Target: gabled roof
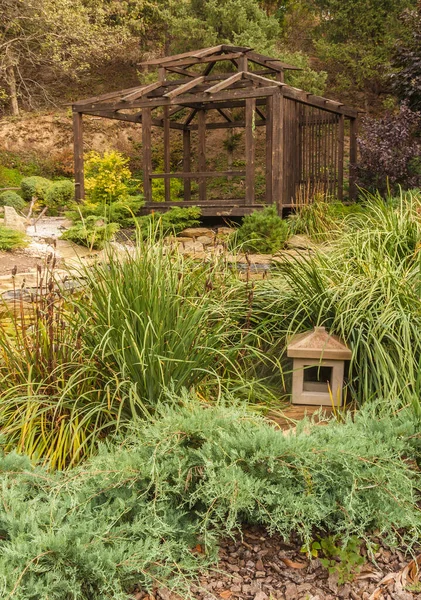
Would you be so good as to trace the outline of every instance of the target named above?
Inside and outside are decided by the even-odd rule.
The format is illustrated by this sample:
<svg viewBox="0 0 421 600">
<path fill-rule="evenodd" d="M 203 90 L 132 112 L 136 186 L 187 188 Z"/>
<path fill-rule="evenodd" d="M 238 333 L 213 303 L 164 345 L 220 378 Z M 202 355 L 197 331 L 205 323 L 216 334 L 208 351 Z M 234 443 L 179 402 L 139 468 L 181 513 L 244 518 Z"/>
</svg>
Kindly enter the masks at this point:
<svg viewBox="0 0 421 600">
<path fill-rule="evenodd" d="M 315 327 L 314 330 L 297 335 L 293 337 L 287 347 L 287 356 L 294 358 L 302 358 L 344 360 L 350 360 L 352 356 L 351 350 L 336 336 L 328 333 L 324 327 Z"/>
<path fill-rule="evenodd" d="M 286 70 L 298 68 L 273 58 L 256 53 L 251 48 L 223 45 L 162 58 L 152 59 L 140 64 L 158 66 L 159 77 L 157 81 L 118 91 L 108 93 L 73 103 L 73 111 L 88 114 L 98 114 L 105 117 L 135 122 L 141 122 L 141 112 L 134 112 L 133 109 L 154 108 L 165 106 L 179 107 L 184 106 L 194 109 L 218 102 L 229 100 L 238 102 L 248 97 L 263 98 L 273 94 L 276 89 L 281 89 L 284 97 L 334 113 L 352 117 L 357 117 L 357 111 L 339 102 L 308 93 L 284 83 L 282 73 Z M 219 61 L 229 61 L 236 68 L 228 73 L 226 68 L 218 72 L 214 68 Z M 203 66 L 201 72 L 190 70 L 198 66 Z M 257 69 L 250 70 L 249 66 L 260 65 Z M 174 79 L 174 73 L 183 77 Z"/>
</svg>

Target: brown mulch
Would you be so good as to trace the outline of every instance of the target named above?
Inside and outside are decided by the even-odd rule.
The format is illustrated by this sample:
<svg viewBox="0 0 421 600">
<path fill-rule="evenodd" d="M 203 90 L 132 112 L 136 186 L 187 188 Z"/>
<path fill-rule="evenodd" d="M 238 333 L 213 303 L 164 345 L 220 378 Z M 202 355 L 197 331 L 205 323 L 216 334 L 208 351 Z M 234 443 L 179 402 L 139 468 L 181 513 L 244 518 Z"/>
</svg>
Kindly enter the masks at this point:
<svg viewBox="0 0 421 600">
<path fill-rule="evenodd" d="M 421 600 L 421 587 L 418 582 L 417 568 L 411 562 L 411 556 L 405 556 L 399 551 L 392 552 L 381 546 L 375 556 L 375 562 L 367 561 L 351 581 L 339 586 L 337 573 L 330 574 L 322 565 L 318 558 L 310 560 L 300 550 L 300 544 L 287 544 L 277 535 L 270 537 L 264 529 L 252 527 L 244 530 L 242 539 L 235 541 L 227 540 L 220 545 L 218 565 L 200 576 L 199 582 L 191 587 L 192 596 L 197 600 L 357 600 Z M 137 600 L 181 600 L 180 596 L 162 588 L 152 594 L 139 591 L 132 596 Z"/>
<path fill-rule="evenodd" d="M 38 257 L 32 256 L 18 251 L 10 252 L 4 252 L 0 251 L 0 275 L 9 275 L 14 267 L 17 266 L 17 273 L 25 273 L 32 270 L 35 270 L 38 264 L 42 264 L 42 259 Z"/>
</svg>

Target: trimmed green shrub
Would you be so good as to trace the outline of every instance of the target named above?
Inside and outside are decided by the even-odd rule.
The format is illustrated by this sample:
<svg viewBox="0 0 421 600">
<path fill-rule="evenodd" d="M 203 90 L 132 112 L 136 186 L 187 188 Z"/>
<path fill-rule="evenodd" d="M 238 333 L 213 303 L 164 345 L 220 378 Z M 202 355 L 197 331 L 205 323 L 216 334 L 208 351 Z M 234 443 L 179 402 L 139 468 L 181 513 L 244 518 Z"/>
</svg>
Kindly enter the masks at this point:
<svg viewBox="0 0 421 600">
<path fill-rule="evenodd" d="M 51 183 L 46 191 L 44 201 L 46 206 L 50 209 L 50 213 L 55 212 L 66 207 L 71 202 L 74 200 L 74 183 L 69 180 L 59 180 Z"/>
<path fill-rule="evenodd" d="M 10 251 L 24 247 L 28 244 L 25 234 L 21 232 L 1 226 L 0 227 L 0 251 Z"/>
<path fill-rule="evenodd" d="M 118 223 L 107 223 L 105 220 L 95 216 L 88 216 L 62 234 L 62 238 L 92 249 L 102 249 L 106 243 L 112 239 L 119 227 Z"/>
<path fill-rule="evenodd" d="M 21 184 L 21 190 L 23 198 L 27 201 L 31 201 L 33 197 L 36 197 L 39 202 L 43 203 L 46 198 L 47 191 L 51 184 L 51 181 L 45 178 L 38 176 L 31 176 L 22 179 Z"/>
<path fill-rule="evenodd" d="M 230 241 L 230 246 L 239 246 L 244 252 L 267 253 L 274 253 L 281 249 L 290 235 L 290 231 L 288 221 L 283 219 L 279 216 L 275 205 L 271 205 L 261 210 L 245 216 L 241 225 L 234 233 Z"/>
<path fill-rule="evenodd" d="M 166 409 L 155 422 L 136 425 L 131 436 L 117 447 L 102 448 L 100 455 L 81 467 L 65 473 L 49 473 L 44 469 L 32 467 L 28 459 L 13 454 L 0 458 L 2 501 L 0 505 L 0 564 L 2 596 L 19 600 L 46 598 L 53 600 L 127 599 L 136 586 L 149 590 L 157 583 L 178 589 L 184 598 L 195 574 L 206 565 L 217 561 L 216 544 L 221 537 L 236 533 L 243 523 L 263 525 L 287 539 L 294 533 L 309 545 L 315 534 L 339 536 L 345 543 L 353 536 L 363 539 L 374 533 L 388 544 L 397 544 L 405 552 L 417 543 L 421 536 L 420 495 L 420 474 L 410 461 L 419 457 L 420 425 L 408 411 L 394 416 L 377 417 L 374 411 L 365 411 L 343 424 L 333 422 L 323 427 L 306 426 L 286 436 L 259 418 L 238 410 L 221 407 L 205 408 L 180 396 L 171 396 L 168 401 L 175 409 Z M 199 543 L 205 551 L 201 554 L 190 552 Z"/>
<path fill-rule="evenodd" d="M 12 207 L 16 210 L 19 211 L 23 210 L 26 206 L 25 202 L 20 195 L 13 191 L 10 190 L 0 193 L 0 206 L 7 206 Z"/>
<path fill-rule="evenodd" d="M 167 212 L 163 213 L 155 212 L 139 218 L 138 222 L 141 234 L 147 238 L 152 232 L 157 236 L 176 235 L 188 227 L 194 227 L 200 224 L 201 211 L 199 207 L 171 207 Z"/>
</svg>

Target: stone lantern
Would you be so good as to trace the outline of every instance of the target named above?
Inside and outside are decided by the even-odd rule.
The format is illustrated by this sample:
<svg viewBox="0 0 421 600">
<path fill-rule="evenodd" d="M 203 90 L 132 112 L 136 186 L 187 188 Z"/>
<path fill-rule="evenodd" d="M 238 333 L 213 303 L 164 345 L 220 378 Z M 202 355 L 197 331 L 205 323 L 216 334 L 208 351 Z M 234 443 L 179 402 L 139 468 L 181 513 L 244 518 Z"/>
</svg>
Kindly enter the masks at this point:
<svg viewBox="0 0 421 600">
<path fill-rule="evenodd" d="M 287 347 L 287 356 L 293 358 L 292 404 L 341 406 L 344 380 L 344 362 L 351 359 L 352 354 L 349 348 L 336 336 L 329 334 L 324 327 L 315 327 L 313 331 L 306 332 L 293 337 Z"/>
</svg>

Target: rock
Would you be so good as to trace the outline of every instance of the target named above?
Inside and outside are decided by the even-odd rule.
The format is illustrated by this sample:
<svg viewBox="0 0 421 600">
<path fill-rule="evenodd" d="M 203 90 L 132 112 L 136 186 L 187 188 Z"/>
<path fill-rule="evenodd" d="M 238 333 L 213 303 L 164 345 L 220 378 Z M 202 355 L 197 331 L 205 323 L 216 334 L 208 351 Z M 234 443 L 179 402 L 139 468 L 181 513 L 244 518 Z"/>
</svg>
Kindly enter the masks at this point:
<svg viewBox="0 0 421 600">
<path fill-rule="evenodd" d="M 218 238 L 225 239 L 229 237 L 235 230 L 234 228 L 228 227 L 219 227 L 217 230 L 217 236 Z"/>
<path fill-rule="evenodd" d="M 181 237 L 196 238 L 196 239 L 200 236 L 205 236 L 210 237 L 213 239 L 215 237 L 215 233 L 211 229 L 203 227 L 199 227 L 195 228 L 187 228 L 181 232 L 180 232 L 179 236 Z"/>
<path fill-rule="evenodd" d="M 255 595 L 254 600 L 268 600 L 269 598 L 265 592 L 261 591 L 260 591 Z"/>
<path fill-rule="evenodd" d="M 207 235 L 201 235 L 196 238 L 196 241 L 204 245 L 209 245 L 213 243 L 213 238 Z"/>
<path fill-rule="evenodd" d="M 309 249 L 314 248 L 314 244 L 308 236 L 304 235 L 293 235 L 287 240 L 286 244 L 286 248 L 293 249 Z"/>
<path fill-rule="evenodd" d="M 25 233 L 27 225 L 26 219 L 18 215 L 15 209 L 12 207 L 4 206 L 4 226 L 14 230 L 19 231 Z"/>
</svg>

